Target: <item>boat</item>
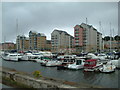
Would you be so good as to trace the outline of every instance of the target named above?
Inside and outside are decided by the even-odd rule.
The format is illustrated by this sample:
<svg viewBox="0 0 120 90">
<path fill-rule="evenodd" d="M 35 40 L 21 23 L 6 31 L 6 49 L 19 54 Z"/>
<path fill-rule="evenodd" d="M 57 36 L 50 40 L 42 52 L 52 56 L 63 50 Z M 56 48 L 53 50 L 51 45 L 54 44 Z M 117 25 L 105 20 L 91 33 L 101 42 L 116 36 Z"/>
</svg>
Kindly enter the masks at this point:
<svg viewBox="0 0 120 90">
<path fill-rule="evenodd" d="M 49 67 L 53 66 L 57 66 L 62 64 L 62 62 L 57 60 L 50 60 L 52 61 L 47 61 L 45 66 L 49 66 Z"/>
<path fill-rule="evenodd" d="M 85 60 L 84 69 L 84 71 L 99 71 L 99 68 L 101 68 L 103 64 L 103 63 L 100 62 L 96 59 L 87 59 L 89 60 Z"/>
<path fill-rule="evenodd" d="M 44 56 L 39 53 L 32 53 L 32 56 L 29 57 L 29 61 L 30 61 L 38 62 L 42 59 L 40 58 Z"/>
<path fill-rule="evenodd" d="M 84 63 L 85 59 L 82 59 L 78 57 L 76 57 L 75 62 L 72 64 L 68 64 L 67 68 L 69 69 L 73 69 L 78 70 L 79 69 L 83 69 L 84 65 Z"/>
<path fill-rule="evenodd" d="M 21 60 L 26 61 L 28 61 L 32 56 L 33 58 L 33 54 L 31 53 L 26 53 L 22 56 Z"/>
<path fill-rule="evenodd" d="M 24 55 L 19 53 L 17 54 L 18 56 L 18 61 L 21 61 L 23 56 Z"/>
<path fill-rule="evenodd" d="M 110 64 L 115 65 L 117 69 L 120 69 L 120 58 L 118 59 L 111 60 L 107 63 Z"/>
<path fill-rule="evenodd" d="M 64 55 L 64 59 L 63 57 L 60 61 L 62 62 L 62 64 L 57 66 L 57 70 L 66 69 L 68 69 L 68 64 L 73 64 L 75 61 L 75 57 L 77 56 L 73 55 Z"/>
<path fill-rule="evenodd" d="M 51 52 L 47 51 L 39 51 L 39 55 L 40 54 L 46 57 L 50 57 L 53 56 Z"/>
<path fill-rule="evenodd" d="M 100 72 L 105 73 L 110 73 L 115 72 L 115 70 L 116 66 L 111 64 L 104 64 L 103 67 L 99 68 Z"/>
<path fill-rule="evenodd" d="M 98 53 L 98 57 L 100 60 L 104 60 L 107 59 L 107 55 L 103 53 L 99 54 Z"/>
<path fill-rule="evenodd" d="M 4 53 L 6 54 L 2 55 L 2 59 L 10 61 L 18 61 L 18 54 L 16 53 Z"/>
<path fill-rule="evenodd" d="M 86 58 L 91 59 L 99 59 L 97 55 L 96 57 L 96 55 L 92 53 L 88 53 L 86 56 Z"/>
<path fill-rule="evenodd" d="M 46 63 L 49 61 L 51 61 L 51 59 L 52 58 L 48 57 L 43 56 L 42 58 L 41 56 L 41 61 L 40 62 L 42 66 L 46 66 Z"/>
</svg>

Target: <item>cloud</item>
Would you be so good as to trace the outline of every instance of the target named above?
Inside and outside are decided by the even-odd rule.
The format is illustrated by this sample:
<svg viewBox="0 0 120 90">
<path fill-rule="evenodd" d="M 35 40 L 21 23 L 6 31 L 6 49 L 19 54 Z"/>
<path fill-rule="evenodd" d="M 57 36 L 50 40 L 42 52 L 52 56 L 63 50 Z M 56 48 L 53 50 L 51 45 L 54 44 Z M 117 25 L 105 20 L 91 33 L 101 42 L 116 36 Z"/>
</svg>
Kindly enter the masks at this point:
<svg viewBox="0 0 120 90">
<path fill-rule="evenodd" d="M 77 24 L 81 24 L 83 21 L 85 24 L 86 20 L 85 19 L 87 16 L 88 20 L 88 24 L 90 24 L 99 29 L 99 21 L 101 21 L 103 30 L 100 32 L 104 32 L 104 35 L 109 35 L 109 28 L 110 28 L 109 24 L 111 21 L 112 25 L 112 29 L 113 27 L 115 31 L 115 34 L 117 34 L 118 26 L 117 27 L 118 17 L 118 12 L 117 2 L 100 2 L 85 2 L 87 3 L 81 2 L 39 2 L 17 2 L 19 3 L 11 2 L 6 2 L 8 3 L 3 3 L 2 9 L 2 13 L 3 17 L 2 16 L 3 21 L 2 23 L 3 27 L 3 31 L 2 35 L 5 36 L 6 36 L 6 40 L 15 42 L 16 35 L 21 34 L 28 36 L 29 31 L 32 30 L 42 33 L 44 33 L 47 37 L 47 39 L 50 39 L 51 32 L 56 28 L 60 29 L 61 30 L 65 30 L 72 35 L 73 35 L 74 30 L 73 27 Z M 16 19 L 18 19 L 18 25 L 19 25 L 17 33 L 16 32 Z"/>
</svg>

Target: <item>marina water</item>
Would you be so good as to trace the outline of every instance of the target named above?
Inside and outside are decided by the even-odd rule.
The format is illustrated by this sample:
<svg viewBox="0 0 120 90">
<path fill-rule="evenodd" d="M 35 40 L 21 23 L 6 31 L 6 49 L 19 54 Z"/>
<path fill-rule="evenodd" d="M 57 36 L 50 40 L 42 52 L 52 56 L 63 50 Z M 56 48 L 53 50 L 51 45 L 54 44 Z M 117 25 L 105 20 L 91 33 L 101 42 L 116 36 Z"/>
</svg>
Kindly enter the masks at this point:
<svg viewBox="0 0 120 90">
<path fill-rule="evenodd" d="M 117 69 L 114 73 L 108 74 L 103 73 L 89 72 L 85 72 L 82 70 L 57 70 L 57 67 L 45 67 L 40 65 L 40 63 L 27 61 L 21 61 L 17 62 L 7 61 L 3 60 L 0 58 L 2 61 L 2 66 L 18 70 L 19 71 L 26 72 L 30 74 L 32 74 L 34 71 L 39 70 L 43 76 L 48 77 L 59 79 L 75 82 L 80 83 L 84 83 L 94 85 L 101 86 L 107 88 L 117 88 L 119 87 L 118 83 L 119 85 L 119 77 L 120 77 L 119 73 L 120 71 L 118 70 Z"/>
</svg>

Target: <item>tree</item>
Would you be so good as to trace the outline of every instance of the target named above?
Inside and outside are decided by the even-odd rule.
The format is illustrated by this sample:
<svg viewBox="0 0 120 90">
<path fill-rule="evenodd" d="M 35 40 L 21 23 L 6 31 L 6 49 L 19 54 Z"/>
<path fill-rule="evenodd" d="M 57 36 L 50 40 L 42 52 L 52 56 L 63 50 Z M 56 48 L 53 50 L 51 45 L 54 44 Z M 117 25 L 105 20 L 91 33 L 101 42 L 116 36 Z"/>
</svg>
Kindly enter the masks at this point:
<svg viewBox="0 0 120 90">
<path fill-rule="evenodd" d="M 110 36 L 105 36 L 103 40 L 108 41 L 110 40 Z"/>
<path fill-rule="evenodd" d="M 117 35 L 113 38 L 117 41 L 120 41 L 120 36 Z"/>
</svg>

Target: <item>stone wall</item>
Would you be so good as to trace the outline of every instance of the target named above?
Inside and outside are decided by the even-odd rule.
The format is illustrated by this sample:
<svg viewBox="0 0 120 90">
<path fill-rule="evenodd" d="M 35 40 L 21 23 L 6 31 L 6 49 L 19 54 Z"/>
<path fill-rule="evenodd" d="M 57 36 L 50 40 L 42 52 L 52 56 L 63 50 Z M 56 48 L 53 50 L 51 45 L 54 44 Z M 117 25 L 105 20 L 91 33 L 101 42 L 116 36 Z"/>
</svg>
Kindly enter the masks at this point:
<svg viewBox="0 0 120 90">
<path fill-rule="evenodd" d="M 25 85 L 35 88 L 69 88 L 67 89 L 72 88 L 95 88 L 93 87 L 97 88 L 101 88 L 99 87 L 95 87 L 94 85 L 94 87 L 90 85 L 80 84 L 75 83 L 73 82 L 69 82 L 67 81 L 54 79 L 45 77 L 35 78 L 33 76 L 23 73 L 10 69 L 1 67 L 4 69 L 0 69 L 0 75 L 2 72 L 2 77 L 6 78 L 10 78 L 9 79 L 14 81 L 17 82 L 18 82 Z"/>
</svg>

